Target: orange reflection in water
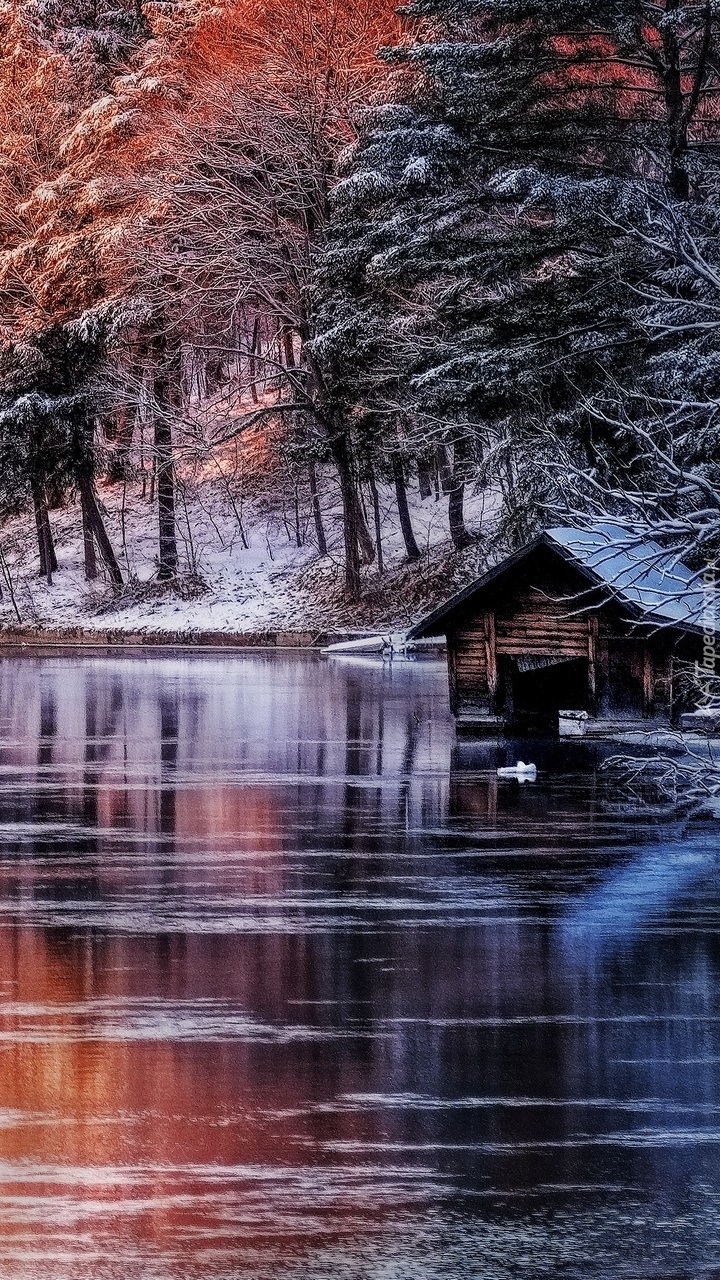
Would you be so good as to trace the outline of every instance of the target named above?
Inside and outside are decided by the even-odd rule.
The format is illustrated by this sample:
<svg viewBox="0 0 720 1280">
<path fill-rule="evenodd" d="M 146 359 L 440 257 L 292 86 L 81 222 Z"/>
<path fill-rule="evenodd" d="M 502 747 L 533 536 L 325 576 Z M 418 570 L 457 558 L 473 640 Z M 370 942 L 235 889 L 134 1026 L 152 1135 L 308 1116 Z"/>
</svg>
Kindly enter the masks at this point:
<svg viewBox="0 0 720 1280">
<path fill-rule="evenodd" d="M 369 1227 L 382 1207 L 382 1193 L 324 1147 L 377 1139 L 372 1116 L 327 1105 L 333 1099 L 367 1087 L 367 1062 L 353 1051 L 353 1042 L 326 1040 L 322 1026 L 302 1025 L 302 1011 L 290 1037 L 279 1016 L 292 986 L 301 991 L 309 978 L 303 938 L 271 937 L 246 952 L 239 939 L 80 938 L 19 927 L 0 930 L 0 963 L 4 977 L 0 1007 L 0 1167 L 0 1265 L 45 1268 L 60 1249 L 73 1269 L 99 1253 L 110 1266 L 114 1248 L 126 1267 L 149 1250 L 172 1275 L 241 1264 L 244 1248 L 282 1248 L 283 1255 Z M 263 1010 L 248 1014 L 246 1005 L 262 992 Z"/>
</svg>

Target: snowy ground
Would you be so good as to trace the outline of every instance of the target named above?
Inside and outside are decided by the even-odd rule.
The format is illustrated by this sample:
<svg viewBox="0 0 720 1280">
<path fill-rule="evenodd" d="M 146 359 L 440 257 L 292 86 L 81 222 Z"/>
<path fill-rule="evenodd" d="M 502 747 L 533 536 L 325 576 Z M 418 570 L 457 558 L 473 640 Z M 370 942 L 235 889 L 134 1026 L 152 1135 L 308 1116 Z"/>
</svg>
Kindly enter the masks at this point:
<svg viewBox="0 0 720 1280">
<path fill-rule="evenodd" d="M 0 624 L 49 629 L 80 627 L 85 630 L 179 633 L 206 632 L 243 633 L 279 630 L 365 629 L 381 626 L 399 630 L 475 573 L 479 566 L 479 546 L 458 557 L 447 540 L 447 498 L 420 500 L 415 490 L 410 495 L 414 531 L 424 558 L 412 566 L 406 564 L 392 488 L 381 486 L 382 539 L 386 573 L 380 578 L 376 564 L 367 567 L 363 604 L 350 607 L 343 598 L 340 513 L 337 483 L 331 469 L 320 475 L 320 497 L 330 554 L 319 558 L 308 493 L 300 490 L 298 503 L 300 543 L 298 547 L 295 502 L 278 496 L 288 491 L 282 476 L 266 473 L 259 484 L 245 477 L 246 493 L 238 487 L 235 473 L 218 469 L 210 475 L 181 473 L 177 509 L 181 570 L 178 582 L 168 589 L 156 584 L 157 511 L 136 481 L 99 489 L 108 530 L 128 585 L 117 597 L 103 576 L 93 585 L 85 581 L 79 509 L 73 506 L 50 513 L 59 563 L 51 588 L 38 575 L 37 547 L 30 517 L 17 520 L 0 531 L 0 545 L 12 586 L 12 600 L 5 580 Z M 485 516 L 482 498 L 470 495 L 467 504 L 468 527 L 478 530 Z"/>
</svg>

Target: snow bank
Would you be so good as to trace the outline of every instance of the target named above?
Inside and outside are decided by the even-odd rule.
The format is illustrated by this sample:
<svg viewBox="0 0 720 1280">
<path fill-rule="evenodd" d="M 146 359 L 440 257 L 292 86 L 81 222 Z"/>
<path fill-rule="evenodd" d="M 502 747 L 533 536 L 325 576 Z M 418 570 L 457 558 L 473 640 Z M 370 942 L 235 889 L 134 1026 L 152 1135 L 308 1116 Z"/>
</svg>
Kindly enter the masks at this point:
<svg viewBox="0 0 720 1280">
<path fill-rule="evenodd" d="M 381 486 L 382 538 L 386 574 L 380 579 L 376 564 L 366 568 L 366 599 L 354 607 L 343 599 L 342 537 L 339 498 L 333 472 L 320 474 L 320 497 L 329 550 L 326 557 L 319 557 L 309 505 L 301 503 L 299 523 L 280 496 L 244 502 L 240 510 L 223 477 L 180 477 L 177 510 L 181 573 L 177 583 L 163 589 L 156 582 L 157 510 L 136 484 L 103 487 L 99 494 L 109 533 L 127 582 L 126 590 L 115 598 L 107 581 L 85 582 L 80 514 L 76 505 L 51 513 L 59 565 L 51 588 L 39 577 L 35 536 L 29 517 L 9 523 L 0 534 L 0 543 L 13 585 L 14 603 L 5 587 L 0 613 L 0 625 L 49 630 L 80 628 L 85 632 L 125 632 L 190 636 L 207 632 L 234 634 L 286 631 L 350 632 L 375 626 L 400 632 L 437 598 L 477 572 L 477 551 L 454 558 L 447 534 L 447 499 L 409 495 L 416 538 L 424 553 L 421 563 L 406 566 L 392 488 Z M 467 504 L 468 524 L 477 528 L 484 516 L 482 499 L 470 496 Z"/>
</svg>

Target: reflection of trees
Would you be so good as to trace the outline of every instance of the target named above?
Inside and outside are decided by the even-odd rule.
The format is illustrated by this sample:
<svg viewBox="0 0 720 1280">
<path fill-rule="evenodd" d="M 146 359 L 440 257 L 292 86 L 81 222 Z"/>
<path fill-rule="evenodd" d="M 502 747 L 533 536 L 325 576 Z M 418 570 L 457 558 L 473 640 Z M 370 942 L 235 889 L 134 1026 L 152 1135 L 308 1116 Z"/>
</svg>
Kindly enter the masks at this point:
<svg viewBox="0 0 720 1280">
<path fill-rule="evenodd" d="M 176 785 L 174 776 L 178 761 L 179 712 L 177 694 L 161 692 L 159 696 L 160 724 L 160 801 L 159 824 L 161 833 L 171 836 L 175 834 L 176 824 Z"/>
<path fill-rule="evenodd" d="M 82 822 L 89 829 L 98 826 L 98 776 L 102 766 L 109 758 L 123 712 L 122 688 L 117 680 L 111 680 L 109 688 L 90 678 L 85 684 L 85 738 L 82 795 Z"/>
<path fill-rule="evenodd" d="M 43 687 L 41 691 L 40 710 L 40 722 L 37 760 L 39 768 L 52 764 L 53 752 L 53 742 L 57 734 L 57 721 L 55 691 L 51 688 Z"/>
<path fill-rule="evenodd" d="M 268 1042 L 236 1037 L 214 1043 L 201 1040 L 207 988 L 222 999 L 240 974 L 235 942 L 214 940 L 210 967 L 205 948 L 193 942 L 182 956 L 179 939 L 84 939 L 66 937 L 52 945 L 42 932 L 18 927 L 0 932 L 0 963 L 7 982 L 0 1005 L 0 1029 L 15 1036 L 4 1048 L 0 1090 L 0 1107 L 7 1119 L 0 1134 L 0 1155 L 6 1170 L 17 1169 L 18 1186 L 6 1175 L 5 1192 L 21 1215 L 26 1171 L 53 1170 L 48 1182 L 37 1180 L 32 1187 L 36 1206 L 43 1207 L 33 1229 L 33 1248 L 65 1242 L 71 1256 L 80 1245 L 75 1236 L 82 1221 L 80 1246 L 100 1248 L 117 1232 L 124 1252 L 151 1242 L 173 1269 L 179 1240 L 192 1251 L 192 1239 L 208 1233 L 240 1250 L 258 1215 L 272 1232 L 273 1171 L 306 1167 L 311 1151 L 314 1165 L 335 1165 L 335 1158 L 315 1147 L 316 1139 L 328 1136 L 350 1139 L 373 1137 L 376 1127 L 351 1113 L 330 1119 L 312 1111 L 313 1101 L 360 1090 L 364 1082 L 350 1043 L 307 1039 L 290 1052 Z M 196 1009 L 199 1040 L 178 1045 L 166 1031 L 179 1000 L 185 1027 Z M 281 973 L 287 980 L 295 970 L 287 939 L 280 941 L 263 986 Z M 246 981 L 260 979 L 269 954 L 265 948 L 247 968 Z M 117 1222 L 115 1202 L 131 1195 L 145 1200 Z M 158 1036 L 132 1039 L 132 1026 L 158 1019 Z M 0 1237 L 12 1237 L 13 1205 L 5 1213 Z M 263 1210 L 258 1206 L 253 1169 L 263 1181 Z M 164 1012 L 147 1001 L 148 993 L 163 995 Z M 228 1171 L 245 1169 L 249 1174 L 234 1181 Z M 100 1167 L 86 1180 L 76 1172 Z M 228 1204 L 236 1207 L 238 1217 L 228 1219 Z"/>
<path fill-rule="evenodd" d="M 17 893 L 16 921 L 0 932 L 0 963 L 11 984 L 0 993 L 0 1016 L 13 1035 L 0 1084 L 0 1107 L 55 1114 L 64 1122 L 51 1132 L 11 1126 L 0 1138 L 6 1157 L 144 1165 L 175 1161 L 184 1193 L 200 1167 L 264 1162 L 279 1167 L 338 1160 L 324 1140 L 430 1146 L 417 1158 L 497 1189 L 562 1180 L 601 1181 L 611 1166 L 634 1177 L 636 1156 L 593 1139 L 655 1123 L 649 1112 L 618 1110 L 619 1099 L 697 1097 L 720 1104 L 720 1074 L 706 1066 L 718 1039 L 711 1019 L 720 1014 L 720 944 L 643 936 L 621 962 L 580 951 L 569 959 L 557 935 L 557 913 L 648 837 L 652 826 L 613 825 L 595 789 L 589 756 L 584 786 L 566 786 L 562 756 L 537 760 L 546 777 L 538 788 L 498 785 L 490 748 L 458 748 L 450 766 L 450 741 L 431 701 L 399 671 L 362 674 L 264 658 L 252 663 L 73 665 L 45 674 L 45 712 L 32 680 L 18 688 L 26 725 L 14 798 L 0 798 L 2 816 L 22 803 L 29 820 L 45 778 L 49 833 L 19 841 L 2 865 L 4 896 Z M 90 899 L 147 915 L 146 933 L 122 932 L 98 909 L 62 932 L 60 902 L 48 928 L 32 929 L 25 901 L 37 887 L 46 897 Z M 180 1194 L 172 1205 L 132 1219 L 139 1238 L 160 1240 L 198 1225 L 191 1199 Z M 22 1041 L 26 1017 L 37 1018 L 38 1039 Z M 148 1197 L 156 1205 L 165 1187 L 160 1174 Z M 52 857 L 52 891 L 44 880 L 42 862 Z M 3 683 L 0 696 L 8 721 L 10 694 Z M 139 1024 L 153 1033 L 131 1039 Z"/>
</svg>

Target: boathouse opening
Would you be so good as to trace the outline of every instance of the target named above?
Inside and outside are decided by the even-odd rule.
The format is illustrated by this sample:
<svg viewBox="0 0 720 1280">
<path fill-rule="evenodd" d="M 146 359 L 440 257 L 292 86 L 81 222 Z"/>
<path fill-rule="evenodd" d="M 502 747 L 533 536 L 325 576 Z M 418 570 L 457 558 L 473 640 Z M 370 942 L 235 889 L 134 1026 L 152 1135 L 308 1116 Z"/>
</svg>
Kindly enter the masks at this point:
<svg viewBox="0 0 720 1280">
<path fill-rule="evenodd" d="M 559 711 L 570 708 L 589 712 L 589 665 L 587 660 L 579 658 L 558 660 L 550 655 L 537 655 L 536 659 L 508 658 L 499 660 L 498 713 L 506 723 L 531 731 L 554 732 L 558 729 Z"/>
</svg>

